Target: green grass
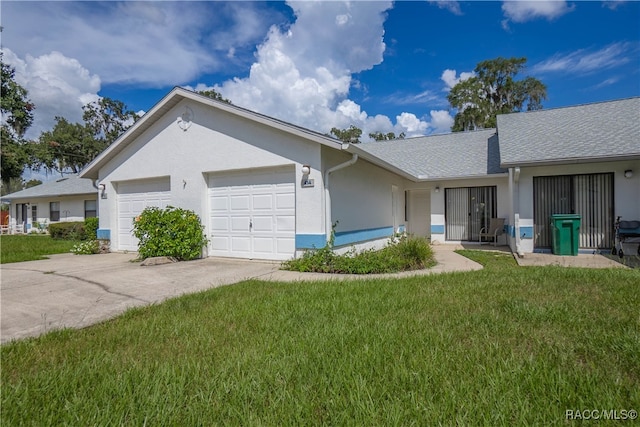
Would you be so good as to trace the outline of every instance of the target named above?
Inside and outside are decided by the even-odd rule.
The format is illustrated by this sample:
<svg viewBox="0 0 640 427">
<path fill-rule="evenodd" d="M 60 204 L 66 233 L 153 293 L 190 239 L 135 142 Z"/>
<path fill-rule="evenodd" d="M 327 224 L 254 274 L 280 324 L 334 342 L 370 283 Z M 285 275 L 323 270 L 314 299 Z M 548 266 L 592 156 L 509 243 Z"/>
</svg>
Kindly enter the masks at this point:
<svg viewBox="0 0 640 427">
<path fill-rule="evenodd" d="M 2 235 L 0 238 L 0 264 L 46 259 L 46 255 L 62 253 L 68 253 L 77 241 L 53 239 L 49 236 L 45 235 Z"/>
<path fill-rule="evenodd" d="M 296 283 L 245 282 L 167 301 L 161 305 L 131 310 L 119 318 L 82 330 L 66 330 L 1 346 L 2 425 L 368 425 L 563 425 L 566 409 L 640 409 L 640 271 L 616 269 L 599 270 L 552 267 L 516 267 L 511 256 L 463 250 L 463 254 L 484 264 L 485 270 L 392 280 L 368 280 Z"/>
</svg>

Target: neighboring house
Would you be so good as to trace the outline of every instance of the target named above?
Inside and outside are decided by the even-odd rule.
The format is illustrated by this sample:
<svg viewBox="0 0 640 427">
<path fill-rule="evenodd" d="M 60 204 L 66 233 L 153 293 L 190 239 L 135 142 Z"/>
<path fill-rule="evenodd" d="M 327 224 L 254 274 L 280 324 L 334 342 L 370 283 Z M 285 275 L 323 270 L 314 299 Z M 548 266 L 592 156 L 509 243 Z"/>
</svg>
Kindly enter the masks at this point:
<svg viewBox="0 0 640 427">
<path fill-rule="evenodd" d="M 539 175 L 612 173 L 610 195 L 617 202 L 601 229 L 611 234 L 613 216 L 640 217 L 640 136 L 636 130 L 619 128 L 638 118 L 640 98 L 584 106 L 578 114 L 586 123 L 596 120 L 589 115 L 609 115 L 587 140 L 581 132 L 561 134 L 567 153 L 585 148 L 584 161 L 607 158 L 599 163 L 578 164 L 576 158 L 552 157 L 551 162 L 564 161 L 569 166 L 538 169 L 545 148 L 535 135 L 524 139 L 526 126 L 542 126 L 547 133 L 560 135 L 560 128 L 584 129 L 581 123 L 566 123 L 569 108 L 500 116 L 497 129 L 358 144 L 344 144 L 328 136 L 176 87 L 105 151 L 83 170 L 80 176 L 97 181 L 101 189 L 99 237 L 111 240 L 111 250 L 137 250 L 137 242 L 131 233 L 134 218 L 147 206 L 178 206 L 195 211 L 200 217 L 210 242 L 206 250 L 207 255 L 263 259 L 289 259 L 305 249 L 324 246 L 334 229 L 336 247 L 348 248 L 352 245 L 380 246 L 396 232 L 407 231 L 440 242 L 478 241 L 480 229 L 493 217 L 506 218 L 508 232 L 501 238 L 515 250 L 526 252 L 549 247 L 546 239 L 534 244 L 534 189 L 528 183 Z M 584 248 L 609 247 L 602 237 L 599 242 L 584 240 Z M 596 141 L 607 146 L 602 152 L 588 148 Z M 626 169 L 634 171 L 632 178 L 623 178 Z"/>
<path fill-rule="evenodd" d="M 10 232 L 15 233 L 25 233 L 38 231 L 39 227 L 44 228 L 47 224 L 63 221 L 83 221 L 86 217 L 97 217 L 97 197 L 98 191 L 93 185 L 91 180 L 81 178 L 76 175 L 70 175 L 3 196 L 0 202 L 10 204 L 9 216 Z"/>
</svg>

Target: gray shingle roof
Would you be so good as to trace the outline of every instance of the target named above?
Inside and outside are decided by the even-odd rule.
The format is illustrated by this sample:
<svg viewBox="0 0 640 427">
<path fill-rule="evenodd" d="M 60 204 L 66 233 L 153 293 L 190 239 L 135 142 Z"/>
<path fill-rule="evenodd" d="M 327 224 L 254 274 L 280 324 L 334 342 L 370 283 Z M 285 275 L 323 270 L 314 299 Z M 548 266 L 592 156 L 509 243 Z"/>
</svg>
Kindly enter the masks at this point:
<svg viewBox="0 0 640 427">
<path fill-rule="evenodd" d="M 640 158 L 640 132 L 638 125 L 640 118 L 640 97 L 620 100 L 531 112 L 502 115 L 497 116 L 497 125 L 500 144 L 502 167 L 518 165 L 589 161 L 635 157 Z"/>
<path fill-rule="evenodd" d="M 507 172 L 500 167 L 500 149 L 495 129 L 488 129 L 479 131 L 454 133 L 420 137 L 403 140 L 384 141 L 364 143 L 351 146 L 349 150 L 360 154 L 366 159 L 383 167 L 390 166 L 394 169 L 405 172 L 414 180 L 432 180 L 479 177 Z"/>
<path fill-rule="evenodd" d="M 2 201 L 22 199 L 30 199 L 48 197 L 55 197 L 88 194 L 93 194 L 97 195 L 98 190 L 94 187 L 90 179 L 79 178 L 77 175 L 70 175 L 63 178 L 48 182 L 26 189 L 2 196 Z"/>
</svg>

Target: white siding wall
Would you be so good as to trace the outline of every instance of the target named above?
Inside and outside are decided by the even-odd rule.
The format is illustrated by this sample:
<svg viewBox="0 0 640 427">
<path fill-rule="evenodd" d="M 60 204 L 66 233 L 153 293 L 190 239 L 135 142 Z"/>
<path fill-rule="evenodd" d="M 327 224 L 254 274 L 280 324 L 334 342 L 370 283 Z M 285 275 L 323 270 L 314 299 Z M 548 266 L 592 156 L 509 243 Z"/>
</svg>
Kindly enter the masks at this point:
<svg viewBox="0 0 640 427">
<path fill-rule="evenodd" d="M 164 115 L 132 144 L 121 152 L 101 170 L 99 183 L 106 184 L 108 200 L 100 199 L 100 229 L 111 229 L 111 239 L 115 238 L 117 208 L 115 182 L 165 176 L 171 176 L 171 205 L 194 210 L 206 226 L 208 214 L 207 181 L 211 172 L 247 170 L 254 171 L 260 168 L 294 166 L 296 173 L 296 233 L 323 233 L 322 199 L 322 187 L 320 145 L 287 134 L 190 101 L 183 101 Z M 193 124 L 185 131 L 178 124 L 176 118 L 183 114 L 187 105 L 193 112 Z M 302 174 L 301 169 L 304 164 L 311 166 L 310 178 L 316 180 L 313 188 L 301 188 Z"/>
<path fill-rule="evenodd" d="M 32 207 L 37 207 L 37 221 L 42 222 L 51 223 L 50 216 L 50 202 L 60 202 L 60 222 L 84 221 L 85 217 L 84 204 L 85 200 L 97 200 L 97 195 L 81 195 L 79 196 L 69 196 L 49 198 L 28 199 L 20 200 L 12 200 L 10 214 L 10 223 L 14 230 L 22 221 L 22 217 L 16 219 L 16 205 L 28 203 L 31 205 L 27 208 L 27 225 L 25 228 L 26 232 L 36 231 L 37 228 L 32 219 Z"/>
<path fill-rule="evenodd" d="M 358 231 L 362 233 L 352 235 L 367 237 L 367 230 L 372 235 L 383 232 L 383 228 L 393 227 L 392 196 L 392 186 L 396 186 L 398 198 L 395 212 L 396 226 L 402 229 L 406 229 L 404 218 L 404 193 L 406 186 L 405 179 L 370 163 L 360 158 L 354 165 L 336 171 L 330 175 L 331 211 L 331 223 L 339 222 L 335 230 L 337 235 Z M 324 167 L 327 169 L 351 159 L 350 154 L 326 150 L 323 154 Z M 387 241 L 388 237 L 380 237 L 375 239 L 374 247 Z"/>
<path fill-rule="evenodd" d="M 614 205 L 615 217 L 620 216 L 624 219 L 640 220 L 640 161 L 631 161 L 593 163 L 532 167 L 522 167 L 518 183 L 514 185 L 513 215 L 519 215 L 519 226 L 532 229 L 534 224 L 533 219 L 534 212 L 533 207 L 533 176 L 542 176 L 586 174 L 605 173 L 614 172 Z M 512 250 L 516 251 L 516 246 L 522 253 L 531 253 L 534 249 L 534 242 L 532 238 L 516 238 L 511 241 Z M 629 179 L 624 177 L 624 170 L 633 170 L 633 177 Z M 512 224 L 515 219 L 511 218 Z"/>
</svg>

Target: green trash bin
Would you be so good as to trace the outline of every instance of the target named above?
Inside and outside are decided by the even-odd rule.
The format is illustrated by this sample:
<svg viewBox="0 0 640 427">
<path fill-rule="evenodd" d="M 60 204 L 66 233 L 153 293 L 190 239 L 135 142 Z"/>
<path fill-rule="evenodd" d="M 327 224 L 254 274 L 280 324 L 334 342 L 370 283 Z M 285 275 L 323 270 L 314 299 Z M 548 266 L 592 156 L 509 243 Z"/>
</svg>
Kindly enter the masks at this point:
<svg viewBox="0 0 640 427">
<path fill-rule="evenodd" d="M 577 214 L 553 214 L 551 218 L 552 246 L 553 253 L 557 255 L 568 255 L 577 256 L 578 254 L 579 240 L 579 232 L 581 220 L 581 216 Z"/>
</svg>

